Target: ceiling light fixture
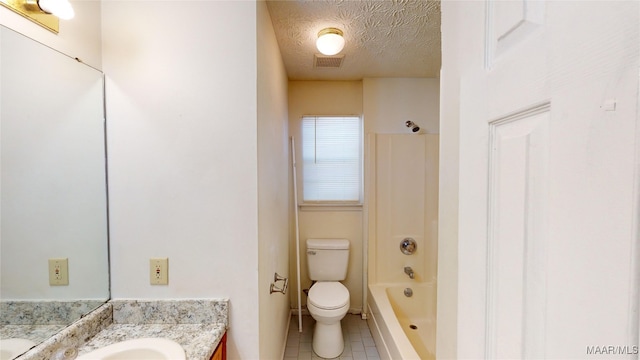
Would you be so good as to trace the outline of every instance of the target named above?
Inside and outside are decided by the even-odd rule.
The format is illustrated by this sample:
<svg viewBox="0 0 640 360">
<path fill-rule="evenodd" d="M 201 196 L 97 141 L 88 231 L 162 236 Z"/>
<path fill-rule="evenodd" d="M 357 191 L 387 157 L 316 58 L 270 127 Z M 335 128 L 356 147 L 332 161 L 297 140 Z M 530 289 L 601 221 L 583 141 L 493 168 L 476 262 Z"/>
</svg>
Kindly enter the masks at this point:
<svg viewBox="0 0 640 360">
<path fill-rule="evenodd" d="M 316 42 L 316 46 L 318 50 L 324 55 L 330 56 L 338 54 L 344 48 L 345 42 L 343 37 L 343 33 L 340 29 L 334 28 L 326 28 L 321 30 L 318 34 L 318 38 Z"/>
</svg>

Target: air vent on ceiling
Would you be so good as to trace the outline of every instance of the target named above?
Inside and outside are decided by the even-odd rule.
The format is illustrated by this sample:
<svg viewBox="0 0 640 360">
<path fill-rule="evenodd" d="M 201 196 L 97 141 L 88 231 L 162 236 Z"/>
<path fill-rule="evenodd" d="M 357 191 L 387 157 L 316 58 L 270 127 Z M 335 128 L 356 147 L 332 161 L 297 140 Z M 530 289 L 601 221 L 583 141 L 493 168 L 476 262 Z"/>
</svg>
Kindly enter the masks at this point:
<svg viewBox="0 0 640 360">
<path fill-rule="evenodd" d="M 345 55 L 327 56 L 316 54 L 314 58 L 314 68 L 337 68 L 341 67 Z"/>
</svg>

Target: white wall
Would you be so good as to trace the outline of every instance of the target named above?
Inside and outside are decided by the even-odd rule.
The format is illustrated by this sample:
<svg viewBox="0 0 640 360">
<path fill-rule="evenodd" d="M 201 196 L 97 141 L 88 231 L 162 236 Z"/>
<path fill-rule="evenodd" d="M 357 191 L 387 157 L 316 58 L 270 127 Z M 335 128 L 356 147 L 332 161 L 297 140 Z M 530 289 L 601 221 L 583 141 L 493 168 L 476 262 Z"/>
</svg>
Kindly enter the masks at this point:
<svg viewBox="0 0 640 360">
<path fill-rule="evenodd" d="M 241 1 L 192 1 L 166 2 L 108 1 L 103 3 L 103 60 L 107 81 L 108 153 L 109 157 L 111 249 L 111 285 L 113 298 L 200 298 L 227 297 L 231 299 L 229 342 L 229 359 L 259 359 L 258 288 L 258 184 L 256 3 Z M 148 273 L 149 257 L 169 257 L 169 286 L 150 286 Z"/>
<path fill-rule="evenodd" d="M 35 40 L 72 57 L 77 57 L 87 64 L 98 69 L 102 69 L 101 30 L 101 2 L 90 0 L 76 0 L 71 2 L 76 15 L 73 19 L 68 21 L 60 20 L 59 33 L 56 34 L 40 26 L 3 6 L 0 6 L 0 24 L 19 32 Z"/>
<path fill-rule="evenodd" d="M 306 238 L 344 238 L 350 241 L 350 255 L 347 279 L 343 282 L 350 292 L 351 311 L 357 313 L 362 310 L 362 269 L 363 265 L 362 228 L 362 209 L 314 209 L 308 208 L 300 212 L 299 222 L 300 226 L 300 242 L 301 284 L 303 289 L 309 288 L 311 281 L 308 276 L 306 257 Z M 299 125 L 302 115 L 362 115 L 362 81 L 289 81 L 289 110 L 290 132 L 296 139 L 296 147 L 300 149 L 300 138 Z M 296 264 L 295 223 L 291 221 L 292 229 L 290 259 L 292 289 L 291 294 L 291 306 L 297 308 L 297 294 L 295 290 L 296 278 L 295 274 Z M 302 305 L 306 305 L 306 296 L 302 293 Z M 298 171 L 298 179 L 299 185 L 301 180 L 300 168 Z M 301 156 L 298 150 L 297 157 Z"/>
<path fill-rule="evenodd" d="M 292 275 L 289 264 L 289 208 L 290 204 L 289 189 L 290 159 L 288 136 L 287 97 L 287 78 L 271 21 L 265 1 L 257 1 L 258 87 L 258 193 L 259 281 L 257 289 L 260 301 L 259 319 L 260 359 L 279 359 L 283 356 L 290 310 L 289 296 L 279 293 L 270 294 L 270 286 L 273 281 L 275 272 L 290 279 Z M 292 282 L 288 291 L 296 288 Z"/>
</svg>

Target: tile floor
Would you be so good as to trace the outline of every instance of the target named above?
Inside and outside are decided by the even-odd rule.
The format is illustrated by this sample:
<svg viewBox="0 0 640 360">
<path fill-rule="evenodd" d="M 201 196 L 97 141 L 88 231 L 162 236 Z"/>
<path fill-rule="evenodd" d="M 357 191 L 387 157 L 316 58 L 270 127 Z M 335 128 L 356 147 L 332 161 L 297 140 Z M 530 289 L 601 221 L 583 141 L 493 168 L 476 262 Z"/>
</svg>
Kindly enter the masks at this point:
<svg viewBox="0 0 640 360">
<path fill-rule="evenodd" d="M 361 319 L 360 315 L 347 314 L 341 322 L 345 341 L 345 347 L 343 352 L 338 359 L 359 360 L 376 360 L 381 359 L 379 355 L 368 327 L 366 321 Z M 311 344 L 312 340 L 313 326 L 315 322 L 312 317 L 303 315 L 302 319 L 303 327 L 303 333 L 298 332 L 298 317 L 294 314 L 291 318 L 286 348 L 285 351 L 284 360 L 301 360 L 322 359 L 313 352 Z"/>
</svg>

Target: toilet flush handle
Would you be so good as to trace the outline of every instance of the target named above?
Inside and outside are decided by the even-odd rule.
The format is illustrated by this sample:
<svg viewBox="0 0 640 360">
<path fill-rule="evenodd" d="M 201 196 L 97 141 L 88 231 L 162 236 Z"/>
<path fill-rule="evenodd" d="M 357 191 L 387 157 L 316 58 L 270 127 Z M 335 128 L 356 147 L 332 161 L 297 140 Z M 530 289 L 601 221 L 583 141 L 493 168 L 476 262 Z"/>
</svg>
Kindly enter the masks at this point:
<svg viewBox="0 0 640 360">
<path fill-rule="evenodd" d="M 310 255 L 316 255 L 316 251 L 314 250 L 307 250 L 307 254 Z"/>
</svg>

